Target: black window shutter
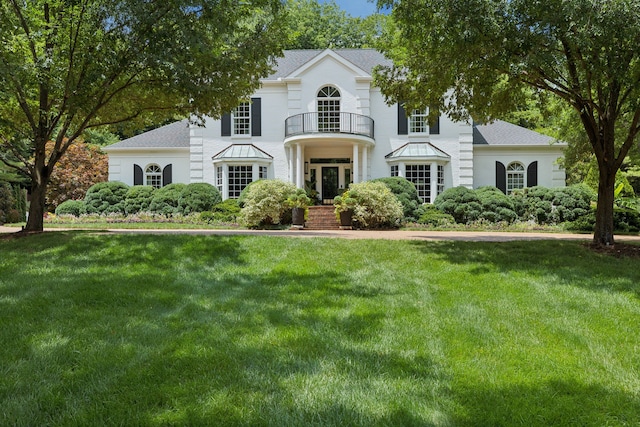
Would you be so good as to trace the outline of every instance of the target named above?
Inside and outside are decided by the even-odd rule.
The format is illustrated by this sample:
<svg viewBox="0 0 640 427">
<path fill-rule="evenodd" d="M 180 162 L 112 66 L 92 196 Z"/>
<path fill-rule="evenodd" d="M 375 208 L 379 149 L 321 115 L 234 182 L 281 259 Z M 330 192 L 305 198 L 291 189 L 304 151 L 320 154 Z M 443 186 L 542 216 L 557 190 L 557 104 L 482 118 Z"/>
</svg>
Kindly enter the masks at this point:
<svg viewBox="0 0 640 427">
<path fill-rule="evenodd" d="M 530 164 L 529 165 L 527 169 L 527 187 L 533 187 L 538 185 L 538 161 L 535 161 Z"/>
<path fill-rule="evenodd" d="M 398 104 L 398 110 L 397 114 L 398 118 L 398 135 L 407 135 L 408 133 L 408 124 L 407 115 L 403 105 L 399 103 Z"/>
<path fill-rule="evenodd" d="M 496 161 L 496 187 L 504 193 L 506 194 L 507 189 L 506 186 L 506 170 L 505 165 L 500 162 Z"/>
<path fill-rule="evenodd" d="M 133 165 L 134 169 L 134 185 L 143 185 L 143 172 L 142 168 L 139 165 L 135 164 Z"/>
<path fill-rule="evenodd" d="M 429 134 L 436 135 L 440 134 L 440 128 L 439 130 L 440 124 L 440 117 L 436 117 L 436 118 L 430 121 L 429 122 Z"/>
<path fill-rule="evenodd" d="M 231 136 L 231 114 L 226 114 L 222 116 L 221 121 L 221 136 Z"/>
<path fill-rule="evenodd" d="M 163 183 L 161 184 L 164 186 L 168 185 L 172 183 L 172 164 L 169 164 L 163 169 L 162 174 Z"/>
<path fill-rule="evenodd" d="M 251 136 L 261 136 L 261 98 L 251 98 Z"/>
</svg>

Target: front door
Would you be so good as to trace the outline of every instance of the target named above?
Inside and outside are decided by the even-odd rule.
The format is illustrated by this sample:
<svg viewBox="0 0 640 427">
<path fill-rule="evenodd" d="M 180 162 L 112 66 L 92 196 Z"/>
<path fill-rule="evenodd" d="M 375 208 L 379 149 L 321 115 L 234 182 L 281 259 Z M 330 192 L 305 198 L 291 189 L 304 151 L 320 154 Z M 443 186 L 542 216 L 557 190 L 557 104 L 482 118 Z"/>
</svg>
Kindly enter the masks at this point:
<svg viewBox="0 0 640 427">
<path fill-rule="evenodd" d="M 339 181 L 339 167 L 322 167 L 322 195 L 323 203 L 332 203 L 334 197 L 338 195 Z"/>
</svg>

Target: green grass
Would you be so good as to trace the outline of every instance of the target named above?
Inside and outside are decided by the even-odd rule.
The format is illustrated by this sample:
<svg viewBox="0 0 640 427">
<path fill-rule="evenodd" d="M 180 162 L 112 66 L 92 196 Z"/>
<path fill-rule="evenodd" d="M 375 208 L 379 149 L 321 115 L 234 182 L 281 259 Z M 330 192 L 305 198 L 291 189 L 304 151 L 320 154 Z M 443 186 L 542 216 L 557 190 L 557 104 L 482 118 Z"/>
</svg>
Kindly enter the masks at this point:
<svg viewBox="0 0 640 427">
<path fill-rule="evenodd" d="M 388 241 L 233 236 L 137 235 L 101 235 L 73 232 L 56 232 L 0 242 L 0 425 L 132 425 L 409 426 L 577 426 L 638 425 L 640 418 L 640 274 L 637 260 L 595 254 L 574 242 L 521 242 L 499 243 Z"/>
</svg>

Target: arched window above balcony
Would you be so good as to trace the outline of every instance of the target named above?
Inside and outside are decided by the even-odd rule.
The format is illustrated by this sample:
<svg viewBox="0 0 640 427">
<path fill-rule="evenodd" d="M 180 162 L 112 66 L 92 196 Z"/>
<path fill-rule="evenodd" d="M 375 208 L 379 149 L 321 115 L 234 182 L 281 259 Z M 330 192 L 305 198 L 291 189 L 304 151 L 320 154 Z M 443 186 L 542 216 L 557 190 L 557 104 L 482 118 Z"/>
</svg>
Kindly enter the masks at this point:
<svg viewBox="0 0 640 427">
<path fill-rule="evenodd" d="M 340 132 L 340 92 L 336 87 L 327 85 L 321 88 L 317 95 L 318 128 L 320 132 Z"/>
</svg>

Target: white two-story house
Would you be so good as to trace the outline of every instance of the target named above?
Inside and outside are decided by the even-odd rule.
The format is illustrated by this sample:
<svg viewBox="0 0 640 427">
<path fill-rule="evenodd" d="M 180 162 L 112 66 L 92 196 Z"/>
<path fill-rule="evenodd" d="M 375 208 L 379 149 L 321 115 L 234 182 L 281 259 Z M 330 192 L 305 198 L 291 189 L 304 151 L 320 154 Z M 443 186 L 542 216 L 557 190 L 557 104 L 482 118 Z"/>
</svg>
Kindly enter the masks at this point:
<svg viewBox="0 0 640 427">
<path fill-rule="evenodd" d="M 260 89 L 221 120 L 207 119 L 204 127 L 189 124 L 186 119 L 131 138 L 105 148 L 109 156 L 109 178 L 132 185 L 141 184 L 159 187 L 172 182 L 206 182 L 217 186 L 225 199 L 238 197 L 244 186 L 255 180 L 276 178 L 288 181 L 301 188 L 307 185 L 317 190 L 321 201 L 329 204 L 335 195 L 350 184 L 382 177 L 403 176 L 415 184 L 423 201 L 429 203 L 446 188 L 460 186 L 474 188 L 493 184 L 507 193 L 515 189 L 537 185 L 556 187 L 565 185 L 565 172 L 558 164 L 564 145 L 553 142 L 553 138 L 501 121 L 483 125 L 452 121 L 446 115 L 430 123 L 425 111 L 405 111 L 402 105 L 387 105 L 378 87 L 373 84 L 372 71 L 374 66 L 388 62 L 378 51 L 367 49 L 326 50 L 286 50 L 272 75 L 262 80 Z"/>
</svg>

